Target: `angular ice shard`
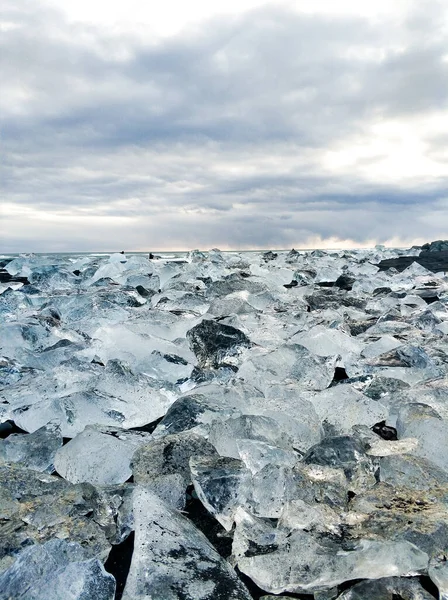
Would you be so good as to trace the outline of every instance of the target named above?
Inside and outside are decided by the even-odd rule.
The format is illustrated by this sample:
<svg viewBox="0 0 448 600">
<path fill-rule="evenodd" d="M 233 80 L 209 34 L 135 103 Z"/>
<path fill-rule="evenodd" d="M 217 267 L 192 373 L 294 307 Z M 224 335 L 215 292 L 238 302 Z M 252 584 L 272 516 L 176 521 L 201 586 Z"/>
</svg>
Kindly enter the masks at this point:
<svg viewBox="0 0 448 600">
<path fill-rule="evenodd" d="M 294 383 L 302 389 L 313 390 L 321 390 L 327 388 L 333 379 L 335 363 L 335 358 L 327 359 L 312 355 L 304 346 L 294 344 L 280 346 L 277 350 L 263 354 L 254 352 L 240 367 L 238 375 L 250 383 L 256 382 L 257 387 L 262 390 L 274 384 L 285 383 Z"/>
<path fill-rule="evenodd" d="M 374 400 L 381 400 L 384 396 L 392 394 L 398 391 L 405 390 L 410 387 L 409 384 L 399 379 L 395 379 L 391 377 L 386 377 L 374 376 L 368 385 L 363 391 L 365 395 Z"/>
<path fill-rule="evenodd" d="M 429 556 L 410 543 L 403 541 L 388 541 L 362 540 L 348 549 L 329 543 L 323 545 L 312 535 L 303 531 L 293 531 L 286 539 L 266 550 L 262 548 L 260 554 L 250 550 L 242 556 L 236 558 L 239 569 L 248 576 L 262 589 L 275 594 L 284 592 L 301 593 L 310 593 L 334 587 L 346 581 L 357 579 L 377 579 L 383 577 L 416 575 L 426 571 Z"/>
<path fill-rule="evenodd" d="M 376 485 L 375 473 L 375 466 L 372 460 L 366 453 L 360 441 L 353 437 L 349 436 L 339 436 L 337 437 L 326 437 L 318 444 L 310 449 L 303 459 L 304 464 L 319 465 L 342 469 L 349 482 L 350 490 L 357 491 Z"/>
<path fill-rule="evenodd" d="M 87 482 L 96 485 L 107 485 L 123 483 L 132 475 L 130 463 L 137 446 L 97 430 L 93 427 L 86 427 L 86 429 L 71 440 L 56 453 L 54 464 L 57 472 L 68 481 L 75 483 Z"/>
<path fill-rule="evenodd" d="M 228 325 L 224 325 L 214 320 L 204 320 L 187 332 L 187 337 L 194 352 L 202 366 L 210 366 L 217 367 L 226 361 L 228 357 L 233 356 L 238 353 L 239 349 L 243 347 L 251 347 L 251 342 L 243 332 L 235 328 Z"/>
<path fill-rule="evenodd" d="M 243 503 L 240 497 L 240 505 L 248 508 L 256 516 L 267 518 L 277 518 L 281 515 L 283 508 L 286 503 L 291 501 L 300 494 L 299 483 L 293 470 L 288 466 L 273 464 L 268 464 L 253 474 L 249 492 L 247 495 L 247 500 Z"/>
<path fill-rule="evenodd" d="M 291 341 L 295 343 L 300 344 L 316 355 L 326 357 L 336 355 L 340 355 L 343 357 L 347 355 L 359 355 L 364 348 L 364 344 L 341 331 L 337 329 L 327 328 L 321 325 L 317 325 L 306 332 L 301 332 L 292 337 Z"/>
<path fill-rule="evenodd" d="M 340 535 L 341 529 L 341 514 L 336 510 L 325 504 L 316 503 L 310 504 L 300 499 L 294 499 L 287 503 L 283 506 L 279 520 L 279 527 L 285 530 L 303 530 Z"/>
<path fill-rule="evenodd" d="M 30 434 L 13 434 L 4 440 L 0 440 L 0 462 L 13 462 L 18 463 L 22 466 L 39 471 L 51 474 L 54 470 L 54 458 L 57 451 L 62 445 L 62 437 L 59 425 L 54 423 L 50 423 Z"/>
<path fill-rule="evenodd" d="M 221 456 L 239 458 L 238 442 L 241 440 L 257 440 L 280 448 L 292 450 L 292 439 L 285 433 L 283 428 L 273 419 L 265 416 L 257 415 L 243 415 L 239 417 L 232 418 L 222 422 L 216 421 L 210 426 L 209 435 L 209 441 L 216 449 Z"/>
<path fill-rule="evenodd" d="M 269 464 L 293 467 L 299 459 L 299 455 L 294 451 L 281 448 L 277 446 L 273 446 L 265 442 L 251 439 L 241 439 L 236 441 L 237 450 L 240 458 L 251 472 L 255 473 L 259 471 Z"/>
<path fill-rule="evenodd" d="M 385 335 L 381 337 L 381 338 L 367 344 L 363 351 L 362 350 L 361 356 L 365 358 L 373 358 L 390 351 L 395 349 L 402 345 L 402 342 L 390 335 Z"/>
<path fill-rule="evenodd" d="M 394 598 L 402 598 L 406 600 L 434 600 L 432 595 L 423 588 L 417 579 L 407 578 L 389 577 L 391 578 L 384 578 L 372 581 L 365 581 L 355 584 L 354 586 L 337 596 L 337 600 L 394 600 Z"/>
<path fill-rule="evenodd" d="M 217 299 L 212 302 L 208 311 L 210 315 L 222 317 L 231 314 L 249 314 L 259 312 L 260 309 L 258 309 L 249 302 L 250 295 L 246 292 L 243 291 L 239 292 L 235 292 L 224 297 Z"/>
<path fill-rule="evenodd" d="M 240 460 L 224 457 L 212 457 L 210 458 L 192 458 L 190 462 L 191 473 L 196 493 L 203 504 L 207 509 L 221 524 L 227 531 L 231 530 L 236 510 L 246 504 L 249 493 L 251 478 L 250 472 Z"/>
<path fill-rule="evenodd" d="M 428 460 L 417 456 L 407 455 L 394 455 L 392 456 L 385 456 L 380 459 L 380 463 L 379 477 L 381 481 L 397 486 L 420 490 L 430 490 L 439 485 L 448 485 L 448 473 Z"/>
<path fill-rule="evenodd" d="M 5 600 L 11 599 L 20 600 L 113 600 L 115 593 L 116 582 L 113 576 L 106 572 L 100 561 L 96 559 L 90 559 L 82 547 L 77 543 L 54 539 L 40 545 L 35 545 L 24 549 L 19 555 L 14 564 L 0 576 L 0 599 Z"/>
<path fill-rule="evenodd" d="M 370 427 L 379 422 L 387 419 L 389 411 L 384 405 L 367 397 L 348 384 L 341 384 L 322 391 L 310 398 L 311 401 L 317 413 L 324 423 L 331 425 L 338 434 L 349 434 L 353 426 L 359 424 L 365 425 Z"/>
<path fill-rule="evenodd" d="M 347 506 L 349 486 L 346 476 L 342 468 L 329 467 L 324 465 L 308 464 L 299 461 L 294 467 L 293 472 L 295 487 L 294 493 L 288 499 L 288 501 L 293 501 L 297 499 L 302 500 L 312 507 L 317 504 L 322 505 L 327 505 L 333 509 L 339 511 L 345 510 Z"/>
<path fill-rule="evenodd" d="M 400 438 L 405 436 L 408 429 L 423 422 L 428 419 L 436 419 L 441 420 L 440 414 L 432 407 L 422 402 L 411 402 L 405 404 L 400 407 L 396 423 L 397 427 L 397 432 Z"/>
<path fill-rule="evenodd" d="M 448 421 L 440 418 L 435 410 L 425 404 L 411 403 L 400 410 L 397 421 L 397 431 L 401 437 L 410 437 L 418 439 L 418 446 L 412 451 L 412 455 L 421 457 L 430 461 L 448 473 L 448 454 L 445 452 L 441 452 L 441 448 L 448 448 Z"/>
<path fill-rule="evenodd" d="M 279 384 L 266 387 L 263 395 L 249 397 L 249 405 L 244 412 L 255 414 L 260 414 L 273 419 L 281 426 L 285 433 L 292 438 L 294 448 L 303 453 L 307 451 L 311 446 L 319 442 L 323 435 L 321 421 L 312 403 L 303 396 L 303 392 L 298 385 L 291 384 Z"/>
<path fill-rule="evenodd" d="M 429 565 L 428 574 L 432 581 L 437 587 L 439 591 L 439 600 L 448 600 L 448 562 L 446 552 L 436 557 L 432 558 Z"/>
<path fill-rule="evenodd" d="M 91 488 L 90 502 L 93 510 L 93 517 L 95 521 L 101 528 L 104 532 L 109 542 L 114 545 L 121 544 L 129 535 L 134 529 L 134 520 L 132 502 L 132 496 L 135 486 L 131 483 L 123 484 Z"/>
<path fill-rule="evenodd" d="M 60 423 L 62 435 L 66 437 L 73 437 L 82 431 L 88 425 L 96 423 L 107 426 L 136 427 L 150 423 L 164 415 L 174 398 L 169 392 L 147 378 L 130 374 L 121 378 L 104 371 L 100 376 L 92 377 L 93 373 L 77 372 L 78 381 L 70 382 L 63 378 L 67 369 L 62 369 L 53 377 L 43 377 L 42 381 L 37 380 L 33 389 L 28 385 L 23 386 L 18 390 L 9 389 L 7 397 L 11 402 L 8 417 L 24 430 L 32 432 L 51 421 L 56 421 Z"/>
<path fill-rule="evenodd" d="M 134 493 L 135 530 L 136 534 L 132 562 L 123 595 L 123 600 L 147 600 L 151 598 L 178 600 L 215 600 L 220 597 L 229 600 L 250 600 L 251 596 L 232 568 L 216 551 L 201 532 L 187 519 L 178 512 L 169 508 L 159 497 L 142 488 L 137 488 Z"/>
</svg>

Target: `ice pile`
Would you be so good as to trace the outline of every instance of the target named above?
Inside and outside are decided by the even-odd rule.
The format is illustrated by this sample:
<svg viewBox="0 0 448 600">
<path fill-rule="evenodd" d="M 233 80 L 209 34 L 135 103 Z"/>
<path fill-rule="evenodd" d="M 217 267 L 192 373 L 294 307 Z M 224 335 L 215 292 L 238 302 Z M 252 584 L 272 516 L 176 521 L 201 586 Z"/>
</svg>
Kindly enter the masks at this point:
<svg viewBox="0 0 448 600">
<path fill-rule="evenodd" d="M 241 600 L 279 595 L 322 600 L 427 600 L 448 597 L 448 283 L 445 272 L 433 273 L 414 261 L 401 271 L 383 268 L 388 259 L 399 259 L 402 251 L 379 248 L 370 251 L 225 253 L 218 250 L 149 258 L 145 255 L 21 256 L 2 260 L 8 281 L 0 286 L 0 379 L 0 599 L 147 600 Z"/>
</svg>

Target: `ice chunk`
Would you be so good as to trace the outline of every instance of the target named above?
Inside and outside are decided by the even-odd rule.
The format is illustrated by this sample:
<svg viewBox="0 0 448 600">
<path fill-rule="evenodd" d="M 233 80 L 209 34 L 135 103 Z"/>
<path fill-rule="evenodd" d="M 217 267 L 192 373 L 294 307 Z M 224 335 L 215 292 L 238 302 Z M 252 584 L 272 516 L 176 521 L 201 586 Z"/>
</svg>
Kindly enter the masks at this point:
<svg viewBox="0 0 448 600">
<path fill-rule="evenodd" d="M 336 329 L 327 328 L 321 325 L 317 325 L 306 332 L 301 332 L 295 335 L 291 340 L 292 342 L 303 345 L 311 352 L 319 356 L 326 357 L 336 355 L 341 355 L 343 359 L 347 355 L 359 355 L 364 348 L 364 344 L 343 332 Z"/>
<path fill-rule="evenodd" d="M 307 399 L 303 397 L 303 393 L 299 386 L 292 384 L 279 384 L 266 387 L 264 391 L 264 396 L 252 396 L 249 400 L 249 406 L 243 411 L 254 414 L 262 414 L 275 420 L 283 429 L 286 434 L 293 439 L 293 447 L 301 452 L 305 452 L 313 445 L 319 442 L 323 435 L 320 419 L 312 403 Z"/>
<path fill-rule="evenodd" d="M 106 572 L 100 561 L 96 559 L 89 559 L 82 547 L 77 543 L 54 539 L 41 545 L 37 545 L 26 548 L 22 551 L 13 565 L 0 576 L 0 598 L 5 600 L 14 598 L 14 600 L 78 600 L 113 600 L 115 593 L 116 582 L 113 576 Z"/>
<path fill-rule="evenodd" d="M 391 377 L 384 377 L 374 376 L 363 392 L 365 395 L 374 400 L 381 400 L 384 396 L 389 395 L 401 390 L 405 390 L 410 387 L 408 383 L 404 382 L 399 379 L 395 379 Z"/>
<path fill-rule="evenodd" d="M 50 473 L 54 472 L 54 458 L 57 451 L 62 445 L 62 437 L 59 425 L 55 423 L 50 423 L 30 434 L 13 434 L 4 440 L 0 440 L 0 461 L 20 463 L 23 466 L 39 471 Z"/>
<path fill-rule="evenodd" d="M 380 470 L 379 474 L 380 480 L 393 485 L 407 487 L 411 489 L 424 490 L 430 490 L 439 485 L 448 485 L 448 473 L 437 466 L 429 460 L 417 456 L 405 455 L 395 455 L 391 456 L 385 456 L 380 459 Z"/>
<path fill-rule="evenodd" d="M 48 377 L 35 381 L 36 385 L 33 389 L 28 385 L 21 386 L 20 390 L 10 389 L 7 393 L 7 398 L 11 400 L 7 416 L 24 430 L 32 432 L 53 420 L 59 422 L 63 437 L 73 437 L 82 431 L 88 425 L 94 423 L 105 425 L 131 428 L 148 424 L 163 416 L 176 397 L 157 383 L 143 375 L 135 376 L 130 372 L 121 376 L 102 371 L 101 376 L 93 377 L 94 372 L 69 374 L 66 369 L 62 369 L 57 375 L 73 375 L 78 381 L 71 382 Z"/>
<path fill-rule="evenodd" d="M 312 354 L 304 347 L 300 345 L 292 344 L 282 346 L 275 350 L 266 354 L 254 353 L 241 365 L 238 375 L 248 382 L 256 382 L 257 386 L 262 390 L 274 384 L 285 383 L 294 383 L 303 389 L 316 390 L 325 389 L 331 383 L 334 374 L 335 360 L 318 357 Z"/>
<path fill-rule="evenodd" d="M 101 528 L 104 532 L 109 542 L 114 545 L 121 544 L 129 535 L 134 529 L 134 520 L 132 502 L 132 496 L 135 486 L 131 483 L 108 486 L 101 486 L 91 490 L 92 491 L 90 500 L 93 511 L 93 517 L 95 521 Z"/>
<path fill-rule="evenodd" d="M 160 498 L 145 489 L 137 488 L 134 493 L 135 530 L 136 534 L 132 562 L 123 595 L 123 600 L 142 600 L 150 598 L 157 598 L 193 600 L 214 600 L 221 597 L 231 600 L 250 600 L 251 596 L 228 563 L 221 558 L 202 533 L 196 529 L 192 523 L 178 512 L 169 508 Z"/>
<path fill-rule="evenodd" d="M 428 571 L 429 576 L 434 583 L 437 587 L 439 591 L 439 600 L 448 600 L 448 563 L 446 554 L 442 554 L 438 556 L 431 559 Z"/>
<path fill-rule="evenodd" d="M 276 464 L 268 464 L 260 470 L 253 474 L 249 493 L 245 503 L 241 502 L 240 506 L 245 506 L 256 516 L 268 518 L 277 518 L 281 515 L 284 505 L 299 494 L 298 485 L 294 471 L 290 467 Z"/>
<path fill-rule="evenodd" d="M 226 296 L 223 298 L 215 299 L 211 304 L 208 311 L 211 315 L 218 316 L 225 316 L 231 314 L 251 314 L 260 310 L 248 302 L 250 295 L 246 292 L 242 291 L 240 292 L 235 292 Z"/>
<path fill-rule="evenodd" d="M 86 427 L 86 429 L 71 440 L 56 453 L 54 464 L 57 472 L 68 481 L 75 483 L 87 482 L 97 485 L 106 485 L 124 483 L 132 474 L 130 465 L 132 457 L 136 449 L 134 445 L 118 439 L 112 435 L 108 435 L 91 427 Z"/>
<path fill-rule="evenodd" d="M 273 446 L 265 442 L 251 439 L 240 439 L 236 441 L 239 457 L 253 474 L 259 471 L 269 464 L 293 467 L 299 459 L 298 454 L 291 450 L 286 450 L 277 446 Z"/>
<path fill-rule="evenodd" d="M 229 419 L 223 422 L 215 421 L 211 426 L 209 432 L 209 442 L 214 445 L 220 455 L 235 458 L 239 458 L 238 442 L 245 439 L 261 441 L 280 448 L 292 450 L 292 439 L 286 434 L 281 426 L 273 419 L 265 416 L 257 415 L 241 415 L 243 416 Z"/>
<path fill-rule="evenodd" d="M 448 447 L 448 422 L 434 417 L 429 417 L 425 419 L 417 419 L 407 425 L 403 434 L 407 437 L 417 438 L 418 442 L 418 446 L 412 451 L 413 455 L 427 459 L 448 473 L 448 454 L 440 449 Z"/>
<path fill-rule="evenodd" d="M 324 547 L 312 535 L 303 531 L 297 530 L 291 533 L 287 539 L 271 546 L 270 551 L 258 554 L 248 551 L 245 555 L 237 557 L 237 563 L 240 570 L 247 575 L 262 589 L 278 595 L 283 592 L 306 593 L 328 589 L 349 580 L 366 578 L 375 579 L 383 577 L 416 575 L 426 570 L 429 556 L 407 541 L 388 541 L 362 540 L 348 550 L 329 543 Z"/>
<path fill-rule="evenodd" d="M 360 441 L 353 437 L 349 436 L 338 436 L 336 437 L 326 437 L 318 444 L 312 447 L 304 457 L 303 462 L 307 464 L 326 466 L 343 469 L 345 475 L 350 483 L 349 483 L 351 491 L 358 491 L 366 487 L 372 487 L 377 483 L 374 475 L 375 467 L 370 457 L 366 454 Z"/>
<path fill-rule="evenodd" d="M 250 472 L 240 460 L 224 457 L 213 457 L 209 458 L 194 458 L 190 459 L 190 465 L 193 482 L 198 497 L 207 509 L 220 523 L 229 532 L 232 527 L 235 513 L 238 507 L 245 505 L 249 492 L 251 480 Z"/>
<path fill-rule="evenodd" d="M 433 596 L 422 587 L 418 580 L 414 579 L 409 579 L 394 577 L 370 581 L 364 581 L 356 584 L 348 590 L 337 596 L 337 600 L 387 600 L 397 598 L 403 598 L 407 600 L 433 600 Z"/>
<path fill-rule="evenodd" d="M 404 404 L 400 407 L 397 419 L 397 432 L 400 437 L 404 437 L 408 428 L 419 423 L 424 421 L 429 418 L 434 419 L 441 419 L 441 417 L 437 411 L 432 407 L 422 402 L 412 402 Z"/>
<path fill-rule="evenodd" d="M 296 529 L 326 533 L 340 534 L 342 522 L 340 513 L 326 504 L 321 504 L 317 503 L 311 504 L 299 499 L 294 499 L 285 503 L 282 509 L 279 521 L 279 525 L 282 529 L 291 530 Z"/>
<path fill-rule="evenodd" d="M 319 392 L 319 393 L 309 398 L 317 413 L 323 422 L 333 426 L 336 432 L 340 434 L 349 434 L 353 426 L 359 424 L 366 425 L 370 427 L 379 422 L 387 419 L 389 411 L 383 404 L 367 397 L 348 384 L 341 384 Z"/>
</svg>

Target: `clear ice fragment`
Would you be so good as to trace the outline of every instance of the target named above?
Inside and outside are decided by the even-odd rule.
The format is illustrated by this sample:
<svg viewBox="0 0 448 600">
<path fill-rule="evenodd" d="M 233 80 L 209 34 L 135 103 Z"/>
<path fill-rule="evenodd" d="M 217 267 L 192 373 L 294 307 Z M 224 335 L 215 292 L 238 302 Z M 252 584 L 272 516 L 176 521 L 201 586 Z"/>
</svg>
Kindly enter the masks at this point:
<svg viewBox="0 0 448 600">
<path fill-rule="evenodd" d="M 54 470 L 54 458 L 57 451 L 62 445 L 62 437 L 59 425 L 54 423 L 50 423 L 29 434 L 13 434 L 4 440 L 0 440 L 0 461 L 20 463 L 24 467 L 51 474 Z"/>
<path fill-rule="evenodd" d="M 187 519 L 178 512 L 170 508 L 157 496 L 142 488 L 137 488 L 134 493 L 135 541 L 131 565 L 123 595 L 123 600 L 148 600 L 152 598 L 171 600 L 215 600 L 220 597 L 229 600 L 250 600 L 251 596 L 232 568 L 216 551 L 201 532 Z"/>
<path fill-rule="evenodd" d="M 100 561 L 96 559 L 89 559 L 81 546 L 77 543 L 54 539 L 40 545 L 35 545 L 22 551 L 13 565 L 0 576 L 0 599 L 5 600 L 71 600 L 113 600 L 116 586 L 114 577 L 105 571 Z"/>
<path fill-rule="evenodd" d="M 87 428 L 71 440 L 56 453 L 54 464 L 56 471 L 69 482 L 76 483 L 87 482 L 97 485 L 107 485 L 123 483 L 130 477 L 132 473 L 130 465 L 132 457 L 136 449 L 134 445 L 118 439 L 112 435 L 105 434 L 91 427 Z"/>
</svg>

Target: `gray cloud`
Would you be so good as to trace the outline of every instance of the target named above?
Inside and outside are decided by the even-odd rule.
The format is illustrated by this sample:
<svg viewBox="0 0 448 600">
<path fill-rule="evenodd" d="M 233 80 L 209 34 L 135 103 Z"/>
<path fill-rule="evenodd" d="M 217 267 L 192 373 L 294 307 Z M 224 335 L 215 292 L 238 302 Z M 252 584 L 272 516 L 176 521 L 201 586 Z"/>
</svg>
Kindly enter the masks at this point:
<svg viewBox="0 0 448 600">
<path fill-rule="evenodd" d="M 440 23 L 441 4 L 435 2 L 427 5 L 424 17 L 415 10 L 398 25 L 388 22 L 375 25 L 361 19 L 302 15 L 268 7 L 234 18 L 211 20 L 195 35 L 188 31 L 157 43 L 110 33 L 82 24 L 68 24 L 58 12 L 21 0 L 7 5 L 4 19 L 19 25 L 3 32 L 0 53 L 6 83 L 1 128 L 4 156 L 2 183 L 5 205 L 17 208 L 4 214 L 4 251 L 68 249 L 111 249 L 118 233 L 129 247 L 279 247 L 298 246 L 312 238 L 335 237 L 357 241 L 441 237 L 447 229 L 448 174 L 390 183 L 365 178 L 364 170 L 376 157 L 355 160 L 351 173 L 326 169 L 321 155 L 336 144 L 349 146 L 354 135 L 368 140 L 368 125 L 375 120 L 415 118 L 446 109 L 448 98 L 448 68 Z M 447 142 L 443 134 L 426 136 L 426 155 L 440 161 Z M 440 214 L 438 221 L 426 218 L 429 212 Z"/>
</svg>

